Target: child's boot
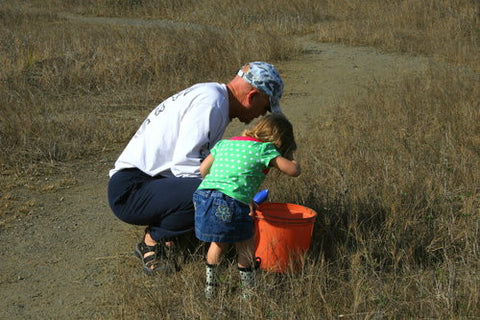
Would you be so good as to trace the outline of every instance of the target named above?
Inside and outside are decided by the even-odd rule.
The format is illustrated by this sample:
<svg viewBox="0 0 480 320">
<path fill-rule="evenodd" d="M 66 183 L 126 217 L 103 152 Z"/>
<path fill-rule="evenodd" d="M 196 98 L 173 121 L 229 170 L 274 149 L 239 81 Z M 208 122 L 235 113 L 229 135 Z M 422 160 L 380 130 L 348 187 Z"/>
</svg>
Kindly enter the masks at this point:
<svg viewBox="0 0 480 320">
<path fill-rule="evenodd" d="M 214 298 L 218 284 L 217 271 L 218 273 L 218 265 L 208 264 L 207 262 L 206 267 L 206 276 L 205 297 L 208 299 Z"/>
<path fill-rule="evenodd" d="M 253 294 L 255 287 L 255 270 L 252 268 L 244 268 L 238 267 L 239 272 L 240 276 L 242 291 L 242 297 L 246 299 L 251 297 Z"/>
</svg>

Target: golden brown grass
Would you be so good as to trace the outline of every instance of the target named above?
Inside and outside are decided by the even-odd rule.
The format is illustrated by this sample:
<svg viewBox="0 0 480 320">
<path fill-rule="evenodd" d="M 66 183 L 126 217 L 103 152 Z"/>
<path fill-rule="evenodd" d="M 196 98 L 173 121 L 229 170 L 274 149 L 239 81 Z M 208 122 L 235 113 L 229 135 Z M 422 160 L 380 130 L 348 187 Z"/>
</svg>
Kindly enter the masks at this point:
<svg viewBox="0 0 480 320">
<path fill-rule="evenodd" d="M 423 54 L 436 57 L 455 62 L 479 65 L 480 59 L 478 54 L 480 19 L 480 2 L 468 0 L 426 1 L 411 0 L 401 1 L 389 1 L 373 0 L 365 1 L 331 0 L 326 6 L 330 20 L 315 27 L 318 40 L 377 46 L 385 50 L 415 54 Z"/>
<path fill-rule="evenodd" d="M 472 274 L 479 266 L 479 175 L 480 154 L 478 149 L 480 133 L 478 123 L 480 116 L 478 97 L 480 86 L 471 77 L 455 69 L 437 68 L 429 73 L 414 77 L 410 76 L 395 83 L 381 84 L 355 105 L 340 105 L 334 115 L 328 116 L 312 126 L 312 132 L 300 134 L 301 141 L 310 147 L 299 154 L 309 180 L 284 181 L 284 185 L 275 185 L 282 194 L 285 201 L 291 201 L 289 190 L 296 190 L 297 202 L 320 210 L 325 213 L 325 220 L 319 227 L 315 242 L 328 262 L 335 267 L 328 274 L 339 282 L 327 287 L 326 291 L 347 290 L 340 295 L 346 300 L 335 299 L 337 314 L 347 309 L 352 313 L 381 310 L 385 317 L 415 317 L 453 318 L 478 314 L 478 277 Z M 358 308 L 352 306 L 353 301 L 358 301 Z"/>
<path fill-rule="evenodd" d="M 127 319 L 149 319 L 155 314 L 167 319 L 253 318 L 257 319 L 390 318 L 474 318 L 480 314 L 480 246 L 480 151 L 479 66 L 479 3 L 475 1 L 450 0 L 430 2 L 417 0 L 395 1 L 247 1 L 241 6 L 234 1 L 197 1 L 101 0 L 97 1 L 29 1 L 25 2 L 5 1 L 0 4 L 0 160 L 2 171 L 21 175 L 38 170 L 47 162 L 56 164 L 80 157 L 100 157 L 102 153 L 121 148 L 151 107 L 173 92 L 197 81 L 227 81 L 242 63 L 253 58 L 274 61 L 287 59 L 299 51 L 289 45 L 290 37 L 312 32 L 319 40 L 376 46 L 384 50 L 426 55 L 433 60 L 428 72 L 373 86 L 360 102 L 340 101 L 332 114 L 325 114 L 306 132 L 297 132 L 305 179 L 289 180 L 273 175 L 266 183 L 278 200 L 304 204 L 322 213 L 315 230 L 312 247 L 304 272 L 279 276 L 262 274 L 257 298 L 240 304 L 236 291 L 237 276 L 234 266 L 227 265 L 222 295 L 213 304 L 202 300 L 203 268 L 201 255 L 194 256 L 181 273 L 153 282 L 136 274 L 138 262 L 126 258 L 118 263 L 118 305 L 109 307 L 113 317 Z M 61 12 L 73 12 L 91 15 L 142 18 L 157 18 L 208 25 L 228 30 L 220 33 L 214 29 L 165 30 L 156 28 L 97 24 L 85 21 L 69 22 Z"/>
</svg>

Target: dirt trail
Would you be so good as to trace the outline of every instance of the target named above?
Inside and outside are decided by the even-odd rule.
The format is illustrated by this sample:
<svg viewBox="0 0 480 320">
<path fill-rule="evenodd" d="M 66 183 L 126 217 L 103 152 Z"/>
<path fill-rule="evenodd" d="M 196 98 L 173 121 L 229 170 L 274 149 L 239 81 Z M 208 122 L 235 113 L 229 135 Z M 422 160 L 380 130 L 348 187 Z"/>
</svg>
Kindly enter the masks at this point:
<svg viewBox="0 0 480 320">
<path fill-rule="evenodd" d="M 81 162 L 70 164 L 78 174 L 75 178 L 78 182 L 71 188 L 61 188 L 55 192 L 42 192 L 32 191 L 27 187 L 18 190 L 17 198 L 19 203 L 32 203 L 30 213 L 18 213 L 19 219 L 0 225 L 0 319 L 92 319 L 107 318 L 118 304 L 113 285 L 115 270 L 111 261 L 117 257 L 132 256 L 133 243 L 141 229 L 121 223 L 111 213 L 106 200 L 107 174 L 119 151 L 92 162 Z M 389 79 L 397 76 L 399 72 L 419 71 L 427 67 L 426 59 L 398 55 L 382 54 L 372 48 L 356 48 L 333 44 L 322 44 L 303 39 L 307 53 L 291 61 L 276 64 L 286 82 L 286 91 L 281 103 L 284 111 L 296 126 L 307 126 L 310 119 L 336 101 L 341 101 L 347 97 L 357 97 L 371 81 Z M 31 183 L 55 183 L 60 177 L 40 177 Z M 240 123 L 233 123 L 225 135 L 239 131 Z"/>
</svg>

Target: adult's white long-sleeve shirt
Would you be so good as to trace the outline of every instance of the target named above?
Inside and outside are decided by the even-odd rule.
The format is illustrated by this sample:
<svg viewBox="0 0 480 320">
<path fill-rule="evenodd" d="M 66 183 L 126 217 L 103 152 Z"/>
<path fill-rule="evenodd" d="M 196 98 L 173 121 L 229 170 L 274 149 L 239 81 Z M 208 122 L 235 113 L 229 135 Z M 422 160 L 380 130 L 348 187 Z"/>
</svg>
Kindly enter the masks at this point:
<svg viewBox="0 0 480 320">
<path fill-rule="evenodd" d="M 137 168 L 149 175 L 154 176 L 158 175 L 184 177 L 201 177 L 199 167 L 201 162 L 209 153 L 211 148 L 221 139 L 229 121 L 228 91 L 225 84 L 215 83 L 199 83 L 170 97 L 157 106 L 147 117 L 125 148 L 115 163 L 114 167 L 109 173 L 110 177 L 119 170 L 130 168 Z"/>
</svg>

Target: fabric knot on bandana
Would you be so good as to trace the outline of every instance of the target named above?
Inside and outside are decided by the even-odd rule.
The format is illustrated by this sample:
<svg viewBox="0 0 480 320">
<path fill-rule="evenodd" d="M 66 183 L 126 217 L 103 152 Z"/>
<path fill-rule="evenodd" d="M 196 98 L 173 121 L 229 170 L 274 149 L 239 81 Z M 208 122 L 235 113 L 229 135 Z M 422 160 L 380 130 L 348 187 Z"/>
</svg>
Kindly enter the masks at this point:
<svg viewBox="0 0 480 320">
<path fill-rule="evenodd" d="M 245 72 L 242 71 L 243 68 L 238 71 L 237 75 L 243 78 L 247 82 L 256 88 L 269 95 L 271 112 L 280 113 L 282 112 L 280 108 L 279 101 L 282 95 L 284 86 L 281 78 L 278 72 L 274 66 L 265 62 L 258 61 L 249 63 L 249 69 Z"/>
</svg>

